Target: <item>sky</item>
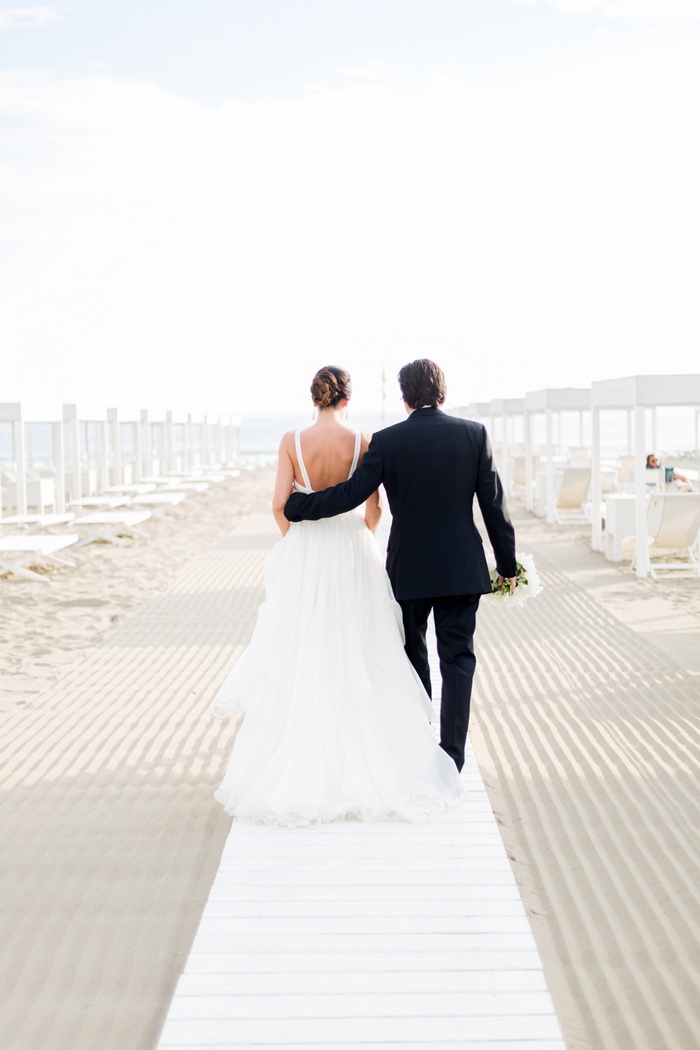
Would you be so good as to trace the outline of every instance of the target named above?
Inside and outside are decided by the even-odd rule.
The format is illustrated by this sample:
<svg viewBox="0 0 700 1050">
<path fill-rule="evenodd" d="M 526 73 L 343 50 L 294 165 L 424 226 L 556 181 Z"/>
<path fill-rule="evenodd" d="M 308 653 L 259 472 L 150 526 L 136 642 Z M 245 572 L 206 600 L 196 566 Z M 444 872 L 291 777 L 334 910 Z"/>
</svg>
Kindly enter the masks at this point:
<svg viewBox="0 0 700 1050">
<path fill-rule="evenodd" d="M 624 375 L 699 371 L 700 157 L 696 102 L 700 95 L 700 0 L 72 0 L 22 7 L 0 2 L 0 401 L 53 400 L 259 414 L 305 411 L 311 377 L 324 364 L 340 364 L 352 373 L 356 411 L 380 411 L 384 369 L 388 409 L 399 403 L 395 375 L 405 361 L 428 356 L 444 367 L 451 406 Z"/>
</svg>

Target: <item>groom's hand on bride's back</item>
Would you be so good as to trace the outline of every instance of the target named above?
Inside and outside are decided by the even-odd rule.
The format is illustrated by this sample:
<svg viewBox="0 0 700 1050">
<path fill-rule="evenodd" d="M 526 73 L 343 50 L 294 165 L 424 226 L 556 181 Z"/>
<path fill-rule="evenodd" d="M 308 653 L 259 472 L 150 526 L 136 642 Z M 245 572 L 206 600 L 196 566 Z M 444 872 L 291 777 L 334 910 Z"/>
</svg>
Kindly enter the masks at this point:
<svg viewBox="0 0 700 1050">
<path fill-rule="evenodd" d="M 308 500 L 308 495 L 293 491 L 288 498 L 284 508 L 285 517 L 291 522 L 298 522 L 303 520 L 302 511 L 304 501 Z"/>
</svg>

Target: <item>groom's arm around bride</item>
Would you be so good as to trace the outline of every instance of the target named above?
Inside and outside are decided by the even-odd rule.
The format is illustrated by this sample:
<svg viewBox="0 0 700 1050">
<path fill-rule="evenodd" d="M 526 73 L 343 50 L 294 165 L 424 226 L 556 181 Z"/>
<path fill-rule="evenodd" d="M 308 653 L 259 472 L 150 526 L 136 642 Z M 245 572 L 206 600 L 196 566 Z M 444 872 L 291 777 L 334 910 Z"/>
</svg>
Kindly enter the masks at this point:
<svg viewBox="0 0 700 1050">
<path fill-rule="evenodd" d="M 284 510 L 289 521 L 316 520 L 349 511 L 363 502 L 383 483 L 393 516 L 387 552 L 387 571 L 397 600 L 401 605 L 406 635 L 406 652 L 430 695 L 430 678 L 425 637 L 428 615 L 433 611 L 443 678 L 441 713 L 441 745 L 462 768 L 475 661 L 472 639 L 480 594 L 491 592 L 491 582 L 480 536 L 472 515 L 475 495 L 495 554 L 499 575 L 510 580 L 516 576 L 515 537 L 485 428 L 475 422 L 450 416 L 439 410 L 445 399 L 444 373 L 431 361 L 423 359 L 402 367 L 398 378 L 409 415 L 406 420 L 376 433 L 358 469 L 349 480 L 319 493 L 291 495 Z"/>
</svg>

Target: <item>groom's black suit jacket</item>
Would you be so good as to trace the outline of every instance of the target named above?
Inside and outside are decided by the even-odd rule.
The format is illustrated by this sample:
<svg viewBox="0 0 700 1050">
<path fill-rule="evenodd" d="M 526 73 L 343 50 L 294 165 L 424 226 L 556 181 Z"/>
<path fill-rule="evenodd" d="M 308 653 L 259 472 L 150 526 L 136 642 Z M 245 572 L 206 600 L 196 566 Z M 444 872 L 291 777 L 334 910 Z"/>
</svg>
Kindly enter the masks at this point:
<svg viewBox="0 0 700 1050">
<path fill-rule="evenodd" d="M 438 409 L 424 408 L 413 411 L 405 421 L 375 433 L 359 468 L 348 481 L 311 495 L 292 493 L 284 510 L 289 521 L 315 520 L 343 513 L 363 503 L 383 482 L 393 518 L 387 553 L 387 570 L 396 599 L 407 599 L 490 593 L 491 585 L 482 542 L 473 518 L 473 501 L 476 494 L 500 573 L 506 578 L 516 575 L 514 531 L 507 510 L 501 482 L 494 465 L 489 440 L 483 425 L 448 415 Z"/>
</svg>

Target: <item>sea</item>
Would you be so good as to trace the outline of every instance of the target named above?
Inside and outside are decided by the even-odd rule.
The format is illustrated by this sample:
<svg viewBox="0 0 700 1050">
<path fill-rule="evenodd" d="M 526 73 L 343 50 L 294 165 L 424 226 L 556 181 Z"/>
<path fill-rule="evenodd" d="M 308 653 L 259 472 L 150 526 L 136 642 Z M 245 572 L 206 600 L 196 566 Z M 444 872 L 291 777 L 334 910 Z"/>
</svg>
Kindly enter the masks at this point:
<svg viewBox="0 0 700 1050">
<path fill-rule="evenodd" d="M 699 454 L 698 443 L 699 410 L 691 407 L 657 408 L 657 426 L 656 449 L 651 446 L 651 414 L 647 412 L 647 450 L 662 454 Z M 305 414 L 266 416 L 245 416 L 241 418 L 241 454 L 245 456 L 275 456 L 283 433 L 312 425 L 311 411 Z M 554 420 L 554 443 L 565 447 L 590 446 L 591 438 L 590 414 L 584 411 L 582 431 L 578 412 L 564 412 Z M 605 411 L 601 417 L 601 449 L 604 456 L 615 456 L 627 452 L 627 413 L 623 411 Z M 49 466 L 52 461 L 52 440 L 50 424 L 34 423 L 27 426 L 27 458 L 36 467 Z M 351 413 L 347 425 L 370 433 L 406 418 L 404 414 L 388 415 Z M 0 463 L 8 467 L 13 461 L 12 429 L 9 423 L 0 423 Z M 82 452 L 89 446 L 94 449 L 97 444 L 94 424 L 83 424 L 81 428 Z M 543 415 L 533 416 L 533 438 L 535 446 L 543 445 L 545 439 Z M 123 454 L 127 460 L 133 451 L 133 428 L 126 423 L 122 429 Z M 516 418 L 511 421 L 509 444 L 520 444 L 523 439 L 522 421 Z M 175 427 L 176 450 L 181 451 L 184 438 L 183 428 Z M 496 419 L 492 441 L 501 441 L 501 419 Z M 195 443 L 199 433 L 195 427 Z"/>
</svg>

